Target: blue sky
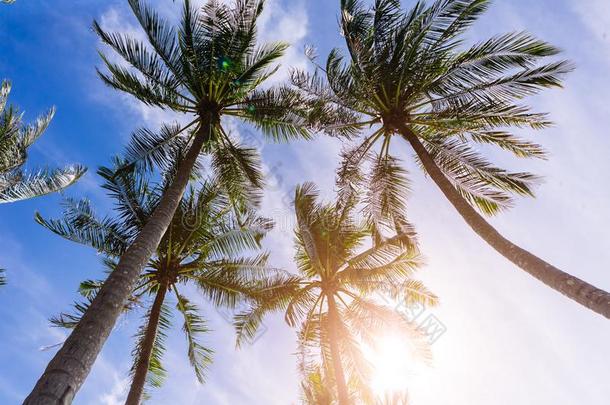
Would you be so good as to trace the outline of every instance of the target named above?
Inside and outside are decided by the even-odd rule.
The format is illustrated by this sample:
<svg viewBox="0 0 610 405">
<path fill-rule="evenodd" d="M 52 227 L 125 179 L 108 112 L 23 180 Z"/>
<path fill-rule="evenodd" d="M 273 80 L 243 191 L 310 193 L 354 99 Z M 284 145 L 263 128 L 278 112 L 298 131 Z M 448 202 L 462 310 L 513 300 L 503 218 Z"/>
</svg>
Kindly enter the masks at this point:
<svg viewBox="0 0 610 405">
<path fill-rule="evenodd" d="M 543 286 L 505 261 L 475 236 L 416 167 L 406 144 L 402 155 L 414 181 L 408 214 L 419 230 L 427 264 L 420 277 L 441 297 L 442 305 L 433 312 L 448 330 L 433 346 L 435 360 L 408 383 L 415 404 L 482 404 L 605 405 L 609 397 L 610 324 Z M 556 126 L 541 133 L 525 134 L 546 146 L 552 156 L 548 162 L 517 161 L 501 152 L 484 150 L 496 161 L 508 167 L 531 170 L 545 177 L 535 200 L 520 200 L 515 208 L 491 221 L 507 236 L 561 268 L 603 288 L 610 289 L 610 236 L 610 190 L 608 178 L 610 171 L 610 104 L 607 100 L 610 93 L 610 4 L 605 0 L 547 0 L 496 0 L 489 13 L 470 31 L 471 40 L 483 39 L 494 33 L 525 29 L 561 47 L 578 68 L 568 78 L 565 90 L 547 92 L 531 101 L 541 110 L 550 112 Z M 131 130 L 176 118 L 169 113 L 143 107 L 135 101 L 105 88 L 95 75 L 100 45 L 89 27 L 94 17 L 110 28 L 131 32 L 136 27 L 123 1 L 19 0 L 13 6 L 0 6 L 0 77 L 12 80 L 11 101 L 21 107 L 30 121 L 54 104 L 58 111 L 50 128 L 32 151 L 32 164 L 55 165 L 78 162 L 91 168 L 86 177 L 65 194 L 91 198 L 102 213 L 113 208 L 99 187 L 95 170 L 122 150 Z M 0 289 L 0 404 L 20 403 L 44 368 L 54 349 L 40 350 L 63 341 L 64 332 L 48 327 L 47 318 L 67 308 L 76 298 L 78 281 L 101 274 L 102 266 L 96 253 L 62 240 L 33 223 L 36 209 L 49 216 L 58 215 L 60 195 L 0 207 L 0 266 L 8 269 L 9 285 Z M 170 376 L 164 388 L 155 392 L 150 404 L 290 404 L 298 401 L 294 334 L 278 316 L 267 321 L 268 331 L 252 346 L 234 352 L 231 327 L 215 311 L 201 302 L 214 330 L 207 341 L 217 354 L 206 385 L 200 386 L 188 364 L 182 335 L 172 334 L 166 360 Z M 278 145 L 260 144 L 270 178 L 263 209 L 280 224 L 266 242 L 275 264 L 292 269 L 292 219 L 287 202 L 296 183 L 314 179 L 329 197 L 340 144 L 323 136 L 313 142 Z M 260 32 L 264 40 L 285 39 L 293 44 L 284 65 L 304 66 L 303 44 L 314 43 L 323 55 L 341 40 L 336 26 L 338 1 L 318 0 L 270 0 Z M 75 404 L 119 404 L 124 400 L 132 333 L 140 321 L 136 315 L 121 320 L 77 398 Z M 172 13 L 172 1 L 155 0 L 163 13 Z M 248 138 L 249 129 L 235 126 L 233 130 Z"/>
</svg>

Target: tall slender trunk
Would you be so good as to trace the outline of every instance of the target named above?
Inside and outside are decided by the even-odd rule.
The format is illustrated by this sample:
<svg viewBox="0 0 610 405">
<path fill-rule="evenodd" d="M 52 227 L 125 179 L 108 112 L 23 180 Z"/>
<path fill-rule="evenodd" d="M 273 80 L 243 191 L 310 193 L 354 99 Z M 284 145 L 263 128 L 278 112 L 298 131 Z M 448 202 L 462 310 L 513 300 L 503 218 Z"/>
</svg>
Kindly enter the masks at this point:
<svg viewBox="0 0 610 405">
<path fill-rule="evenodd" d="M 144 337 L 136 365 L 132 383 L 126 400 L 125 405 L 139 405 L 143 393 L 154 345 L 156 338 L 161 312 L 167 289 L 167 285 L 161 285 L 156 295 L 148 320 Z"/>
<path fill-rule="evenodd" d="M 560 292 L 571 299 L 607 318 L 610 318 L 610 294 L 578 278 L 566 273 L 541 259 L 528 251 L 516 245 L 504 237 L 483 218 L 457 191 L 438 166 L 415 134 L 405 125 L 400 125 L 397 129 L 412 146 L 427 172 L 449 201 L 475 232 L 499 253 L 519 267 L 548 286 Z"/>
<path fill-rule="evenodd" d="M 109 276 L 88 309 L 63 345 L 50 362 L 28 397 L 24 401 L 24 405 L 45 405 L 70 404 L 87 376 L 123 308 L 124 304 L 134 287 L 140 273 L 159 244 L 173 217 L 188 183 L 193 168 L 203 146 L 210 137 L 213 123 L 211 115 L 205 119 L 197 133 L 191 146 L 184 159 L 180 164 L 172 183 L 167 189 L 159 204 L 139 235 L 121 258 L 116 268 Z"/>
<path fill-rule="evenodd" d="M 337 387 L 338 399 L 339 405 L 350 405 L 349 393 L 348 390 L 340 352 L 338 330 L 339 318 L 333 294 L 328 294 L 329 326 L 329 336 L 330 350 L 333 366 L 335 379 Z"/>
</svg>

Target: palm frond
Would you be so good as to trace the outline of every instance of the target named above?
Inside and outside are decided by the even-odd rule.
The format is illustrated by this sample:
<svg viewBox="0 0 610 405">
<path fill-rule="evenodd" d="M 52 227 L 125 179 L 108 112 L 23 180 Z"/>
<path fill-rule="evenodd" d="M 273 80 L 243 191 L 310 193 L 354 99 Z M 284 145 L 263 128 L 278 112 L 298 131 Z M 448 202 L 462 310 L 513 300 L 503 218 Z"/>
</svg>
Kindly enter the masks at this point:
<svg viewBox="0 0 610 405">
<path fill-rule="evenodd" d="M 185 104 L 183 98 L 174 91 L 150 82 L 140 77 L 126 68 L 110 61 L 107 57 L 100 53 L 100 57 L 109 73 L 109 74 L 97 69 L 98 76 L 105 84 L 114 89 L 131 94 L 146 105 L 160 107 L 168 107 L 176 111 L 183 112 L 189 111 L 189 106 Z"/>
<path fill-rule="evenodd" d="M 129 0 L 129 5 L 147 37 L 148 41 L 159 57 L 176 78 L 184 78 L 184 73 L 181 59 L 179 51 L 180 49 L 175 30 L 153 10 L 143 2 L 139 0 Z"/>
<path fill-rule="evenodd" d="M 82 317 L 89 307 L 92 300 L 88 300 L 84 302 L 74 302 L 73 307 L 73 313 L 61 313 L 57 316 L 51 317 L 49 320 L 52 326 L 64 328 L 69 329 L 73 329 L 80 321 Z"/>
<path fill-rule="evenodd" d="M 103 42 L 109 46 L 134 68 L 143 75 L 150 85 L 166 89 L 174 96 L 176 100 L 188 101 L 188 99 L 180 93 L 180 88 L 181 82 L 164 63 L 159 55 L 150 51 L 145 44 L 124 34 L 116 33 L 109 33 L 104 30 L 96 20 L 93 24 L 94 30 Z"/>
<path fill-rule="evenodd" d="M 537 177 L 528 173 L 513 173 L 494 167 L 466 144 L 457 140 L 442 140 L 437 138 L 424 140 L 426 148 L 439 166 L 452 182 L 464 198 L 487 214 L 492 215 L 502 209 L 510 206 L 512 202 L 509 192 L 524 196 L 533 196 L 532 185 L 539 181 Z"/>
<path fill-rule="evenodd" d="M 171 326 L 171 311 L 167 305 L 162 304 L 159 321 L 148 366 L 148 371 L 146 377 L 146 385 L 153 388 L 158 388 L 162 386 L 167 376 L 167 372 L 162 361 L 163 356 L 166 350 L 167 332 Z M 143 322 L 135 335 L 136 343 L 132 351 L 133 362 L 130 371 L 132 378 L 139 360 L 142 354 L 143 346 L 146 333 L 150 320 L 150 310 L 143 318 Z"/>
<path fill-rule="evenodd" d="M 291 299 L 298 290 L 302 280 L 300 277 L 292 275 L 279 273 L 275 274 L 260 280 L 256 288 L 254 297 L 254 301 L 249 304 L 248 308 L 236 314 L 233 323 L 236 330 L 236 342 L 237 348 L 255 338 L 258 331 L 265 316 L 273 312 L 286 309 Z"/>
<path fill-rule="evenodd" d="M 51 109 L 48 113 L 37 118 L 33 124 L 25 124 L 21 121 L 23 116 L 12 106 L 6 106 L 11 89 L 9 81 L 3 81 L 0 87 L 0 203 L 8 203 L 40 196 L 59 191 L 71 185 L 79 179 L 87 170 L 81 165 L 74 165 L 59 169 L 43 169 L 31 172 L 24 171 L 22 167 L 27 159 L 27 150 L 43 133 L 47 128 L 54 115 L 55 110 Z"/>
<path fill-rule="evenodd" d="M 422 264 L 421 257 L 406 252 L 399 255 L 393 260 L 387 264 L 376 267 L 368 268 L 362 268 L 349 266 L 338 274 L 338 279 L 346 286 L 357 290 L 364 294 L 369 294 L 377 292 L 382 292 L 387 293 L 394 288 L 404 280 L 412 275 Z"/>
<path fill-rule="evenodd" d="M 421 281 L 410 279 L 408 279 L 397 287 L 394 295 L 403 302 L 408 304 L 415 303 L 421 304 L 425 307 L 431 307 L 439 305 L 439 298 L 426 287 Z"/>
<path fill-rule="evenodd" d="M 217 181 L 228 194 L 233 201 L 240 202 L 247 202 L 255 206 L 259 203 L 261 196 L 260 190 L 264 187 L 264 180 L 262 172 L 262 166 L 259 153 L 256 149 L 247 147 L 240 144 L 235 141 L 228 136 L 225 136 L 222 142 L 222 146 L 214 149 L 211 165 L 214 169 Z"/>
<path fill-rule="evenodd" d="M 0 174 L 0 203 L 8 203 L 32 198 L 56 192 L 61 190 L 73 184 L 86 173 L 86 168 L 79 165 L 75 165 L 61 169 L 43 169 L 33 173 L 14 172 L 9 174 Z"/>
<path fill-rule="evenodd" d="M 407 177 L 407 173 L 401 166 L 399 160 L 387 155 L 379 155 L 374 159 L 372 168 L 369 176 L 364 203 L 363 212 L 367 217 L 377 234 L 381 235 L 389 229 L 391 232 L 395 218 L 401 218 L 405 215 L 406 205 L 406 195 L 409 190 L 409 183 Z"/>
<path fill-rule="evenodd" d="M 102 167 L 98 170 L 98 175 L 104 179 L 102 187 L 114 201 L 116 210 L 120 221 L 127 234 L 134 238 L 153 212 L 157 205 L 160 197 L 158 188 L 152 186 L 142 170 L 134 167 L 127 169 L 124 160 L 116 158 L 112 168 Z"/>
<path fill-rule="evenodd" d="M 502 131 L 485 131 L 481 132 L 475 132 L 471 133 L 471 139 L 476 142 L 480 143 L 497 145 L 501 148 L 511 152 L 516 156 L 524 158 L 535 157 L 542 159 L 546 159 L 546 153 L 542 146 L 526 140 L 520 139 L 509 133 Z"/>
<path fill-rule="evenodd" d="M 239 104 L 240 110 L 234 114 L 251 124 L 266 135 L 276 141 L 285 141 L 302 138 L 306 139 L 310 138 L 307 119 L 308 113 L 307 105 L 302 99 L 298 92 L 286 86 L 254 91 Z"/>
<path fill-rule="evenodd" d="M 176 290 L 177 304 L 177 309 L 182 314 L 184 319 L 183 330 L 187 339 L 189 360 L 191 365 L 194 369 L 198 379 L 201 383 L 205 383 L 205 373 L 212 361 L 213 350 L 202 345 L 200 341 L 201 335 L 208 333 L 209 329 L 205 320 L 200 316 L 198 307 L 190 302 L 187 298 L 179 294 Z"/>
<path fill-rule="evenodd" d="M 101 288 L 103 284 L 103 280 L 86 280 L 81 282 L 78 289 L 79 294 L 85 299 L 81 301 L 73 303 L 72 312 L 63 312 L 56 316 L 51 317 L 49 320 L 52 326 L 69 329 L 73 329 L 80 321 L 82 317 Z M 134 305 L 137 301 L 137 297 L 133 296 L 130 296 L 128 301 L 123 307 L 122 312 L 127 312 L 133 309 Z"/>
<path fill-rule="evenodd" d="M 68 240 L 91 247 L 112 257 L 120 257 L 125 251 L 129 245 L 132 237 L 114 220 L 108 217 L 99 219 L 87 199 L 78 201 L 70 198 L 66 198 L 63 203 L 64 209 L 64 217 L 58 221 L 53 219 L 47 220 L 39 213 L 35 213 L 35 221 L 52 232 Z"/>
<path fill-rule="evenodd" d="M 156 132 L 143 128 L 136 131 L 132 136 L 130 142 L 126 148 L 123 159 L 125 160 L 123 167 L 128 168 L 136 166 L 151 170 L 155 167 L 170 168 L 177 151 L 187 147 L 188 141 L 192 134 L 186 131 L 193 123 L 183 127 L 177 124 L 164 125 Z"/>
</svg>

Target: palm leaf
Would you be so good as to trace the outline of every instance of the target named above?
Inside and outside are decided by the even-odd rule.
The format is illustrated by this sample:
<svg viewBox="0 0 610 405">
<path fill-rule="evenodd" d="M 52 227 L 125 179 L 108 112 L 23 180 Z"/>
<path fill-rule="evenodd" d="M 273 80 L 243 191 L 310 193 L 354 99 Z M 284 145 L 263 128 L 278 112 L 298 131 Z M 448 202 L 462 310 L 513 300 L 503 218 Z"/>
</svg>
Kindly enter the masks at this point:
<svg viewBox="0 0 610 405">
<path fill-rule="evenodd" d="M 213 351 L 200 343 L 200 336 L 209 332 L 206 321 L 200 316 L 198 307 L 190 302 L 187 298 L 181 295 L 176 290 L 177 304 L 177 309 L 182 314 L 184 319 L 183 330 L 186 336 L 188 345 L 188 355 L 191 365 L 194 369 L 198 379 L 202 384 L 205 380 L 205 373 L 212 361 L 212 357 Z"/>
<path fill-rule="evenodd" d="M 8 203 L 36 197 L 56 192 L 61 190 L 75 183 L 86 171 L 85 167 L 78 165 L 61 169 L 44 169 L 34 173 L 23 173 L 19 172 L 8 175 L 4 174 L 0 174 L 0 203 Z"/>
<path fill-rule="evenodd" d="M 161 387 L 166 378 L 167 373 L 162 361 L 163 356 L 166 350 L 167 332 L 171 326 L 170 317 L 171 319 L 171 311 L 168 306 L 164 304 L 161 308 L 160 318 L 154 341 L 147 372 L 146 381 L 147 386 L 154 388 Z M 133 376 L 140 357 L 142 355 L 143 345 L 147 328 L 150 321 L 150 310 L 143 318 L 143 322 L 135 335 L 136 343 L 132 351 L 133 362 L 129 375 Z"/>
</svg>

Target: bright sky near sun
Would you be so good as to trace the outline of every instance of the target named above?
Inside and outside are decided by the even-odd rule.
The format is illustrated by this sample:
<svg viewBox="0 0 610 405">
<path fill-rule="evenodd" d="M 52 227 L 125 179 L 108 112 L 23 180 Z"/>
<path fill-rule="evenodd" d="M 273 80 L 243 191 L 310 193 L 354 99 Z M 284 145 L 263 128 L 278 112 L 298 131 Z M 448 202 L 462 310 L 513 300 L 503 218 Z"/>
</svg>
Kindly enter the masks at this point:
<svg viewBox="0 0 610 405">
<path fill-rule="evenodd" d="M 607 405 L 610 397 L 610 323 L 548 289 L 504 260 L 473 234 L 414 163 L 406 143 L 401 157 L 410 171 L 413 184 L 408 215 L 418 229 L 427 264 L 419 276 L 441 299 L 441 306 L 430 311 L 447 331 L 434 342 L 431 366 L 421 365 L 390 336 L 384 337 L 383 349 L 373 357 L 379 370 L 375 387 L 380 390 L 408 386 L 413 404 L 536 405 Z M 546 146 L 551 155 L 548 162 L 517 161 L 501 151 L 484 150 L 494 161 L 509 168 L 534 171 L 544 177 L 536 200 L 519 200 L 516 208 L 491 220 L 508 237 L 565 270 L 607 290 L 610 286 L 610 190 L 608 178 L 610 171 L 610 75 L 610 3 L 606 0 L 496 0 L 489 13 L 470 32 L 469 41 L 481 40 L 496 33 L 526 29 L 562 48 L 578 68 L 566 81 L 566 89 L 549 91 L 531 101 L 539 110 L 549 111 L 557 126 L 541 133 L 523 133 Z M 175 119 L 170 113 L 144 107 L 133 99 L 106 88 L 95 75 L 100 45 L 89 26 L 95 17 L 107 28 L 140 35 L 124 1 L 110 0 L 18 0 L 13 6 L 0 5 L 0 78 L 13 80 L 12 102 L 26 110 L 26 120 L 31 120 L 54 104 L 57 108 L 56 119 L 32 152 L 32 163 L 56 165 L 78 162 L 91 168 L 85 178 L 64 194 L 91 198 L 100 213 L 109 212 L 112 207 L 94 171 L 121 151 L 133 129 Z M 0 267 L 8 269 L 9 285 L 0 289 L 0 404 L 17 404 L 26 396 L 66 333 L 48 326 L 48 318 L 67 308 L 75 300 L 78 281 L 99 276 L 103 268 L 95 252 L 60 239 L 33 222 L 36 209 L 51 217 L 59 215 L 60 195 L 0 207 Z M 235 352 L 231 324 L 201 300 L 214 331 L 206 342 L 217 352 L 206 385 L 199 385 L 188 363 L 185 344 L 176 321 L 166 355 L 169 377 L 164 387 L 154 392 L 149 404 L 282 405 L 299 403 L 294 334 L 278 316 L 266 321 L 266 332 L 251 346 Z M 314 180 L 330 199 L 340 143 L 327 138 L 287 145 L 264 145 L 252 129 L 230 124 L 231 130 L 262 149 L 269 181 L 263 211 L 279 224 L 265 243 L 276 266 L 292 269 L 292 219 L 289 205 L 295 184 Z M 286 40 L 293 45 L 284 60 L 285 66 L 307 66 L 302 51 L 305 44 L 314 44 L 322 56 L 342 42 L 336 25 L 339 0 L 270 0 L 261 25 L 262 40 Z M 132 336 L 140 321 L 136 314 L 121 319 L 74 404 L 122 404 L 128 382 Z M 177 1 L 151 0 L 163 14 L 175 15 Z"/>
</svg>

